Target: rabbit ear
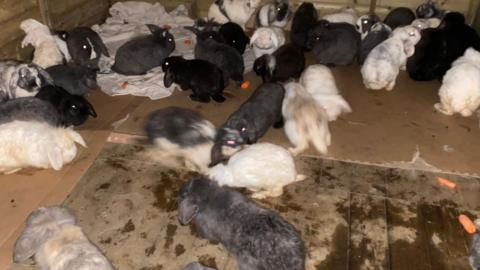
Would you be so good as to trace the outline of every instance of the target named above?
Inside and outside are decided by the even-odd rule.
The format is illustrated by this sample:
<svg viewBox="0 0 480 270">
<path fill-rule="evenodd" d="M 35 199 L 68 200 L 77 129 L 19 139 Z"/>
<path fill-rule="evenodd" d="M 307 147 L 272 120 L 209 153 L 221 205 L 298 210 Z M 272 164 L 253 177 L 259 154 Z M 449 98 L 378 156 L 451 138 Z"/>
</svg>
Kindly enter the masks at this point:
<svg viewBox="0 0 480 270">
<path fill-rule="evenodd" d="M 16 241 L 13 253 L 13 258 L 14 262 L 22 262 L 30 258 L 37 252 L 38 248 L 50 238 L 54 231 L 50 229 L 43 223 L 38 224 L 27 224 L 27 227 L 23 231 L 20 236 Z M 40 208 L 40 209 L 34 211 L 29 217 L 29 219 L 34 216 L 42 213 L 44 209 Z"/>
<path fill-rule="evenodd" d="M 180 223 L 180 224 L 185 225 L 189 224 L 193 218 L 195 218 L 198 213 L 199 209 L 198 206 L 194 204 L 192 200 L 188 198 L 182 200 L 179 206 L 178 213 L 178 219 Z"/>
<path fill-rule="evenodd" d="M 258 39 L 259 35 L 259 32 L 258 31 L 254 32 L 254 33 L 250 39 L 250 44 L 256 43 L 254 42 Z"/>
<path fill-rule="evenodd" d="M 93 43 L 94 47 L 99 49 L 101 54 L 106 55 L 104 56 L 110 57 L 108 50 L 106 46 L 100 36 L 96 35 L 92 35 L 90 38 L 90 39 Z"/>
<path fill-rule="evenodd" d="M 172 73 L 170 69 L 167 69 L 164 75 L 164 84 L 166 88 L 167 86 L 167 88 L 171 86 L 174 82 L 175 78 L 173 72 Z"/>
<path fill-rule="evenodd" d="M 184 26 L 184 29 L 186 29 L 192 32 L 196 35 L 199 35 L 200 33 L 200 31 L 193 26 Z"/>
<path fill-rule="evenodd" d="M 405 40 L 404 43 L 404 51 L 407 57 L 407 58 L 413 55 L 415 51 L 415 47 L 413 43 L 409 40 Z"/>
<path fill-rule="evenodd" d="M 95 118 L 97 117 L 97 114 L 92 104 L 86 100 L 85 99 L 85 103 L 88 109 L 88 111 L 89 115 Z"/>
<path fill-rule="evenodd" d="M 72 129 L 70 129 L 70 136 L 73 140 L 75 142 L 81 145 L 82 147 L 87 148 L 87 147 L 86 143 L 81 135 Z"/>
<path fill-rule="evenodd" d="M 165 30 L 156 25 L 152 24 L 146 24 L 146 25 L 152 34 L 158 31 L 163 31 Z"/>
<path fill-rule="evenodd" d="M 278 47 L 279 43 L 278 37 L 273 33 L 271 33 L 271 38 L 275 47 Z"/>
<path fill-rule="evenodd" d="M 61 40 L 65 41 L 67 40 L 69 36 L 68 32 L 64 31 L 56 31 L 56 33 L 60 39 L 63 39 Z"/>
<path fill-rule="evenodd" d="M 54 81 L 53 79 L 48 72 L 47 72 L 42 68 L 39 66 L 36 65 L 34 66 L 38 73 L 41 80 L 42 80 L 42 84 L 38 85 L 40 86 L 47 85 L 54 85 Z"/>
<path fill-rule="evenodd" d="M 215 143 L 212 148 L 211 151 L 211 161 L 209 165 L 209 167 L 212 167 L 223 161 L 224 157 L 223 156 L 221 143 Z"/>
<path fill-rule="evenodd" d="M 54 170 L 61 170 L 62 167 L 64 163 L 62 152 L 60 148 L 61 147 L 56 146 L 47 150 L 47 154 L 50 164 Z"/>
</svg>

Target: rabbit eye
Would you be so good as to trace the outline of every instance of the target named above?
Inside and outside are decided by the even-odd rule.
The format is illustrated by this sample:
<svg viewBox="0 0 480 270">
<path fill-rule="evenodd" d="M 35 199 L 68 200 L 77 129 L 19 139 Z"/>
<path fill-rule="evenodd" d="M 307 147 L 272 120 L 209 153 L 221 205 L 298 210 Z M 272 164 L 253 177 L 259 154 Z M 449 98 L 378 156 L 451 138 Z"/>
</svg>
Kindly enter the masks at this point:
<svg viewBox="0 0 480 270">
<path fill-rule="evenodd" d="M 172 39 L 170 38 L 167 40 L 170 42 L 172 42 Z"/>
<path fill-rule="evenodd" d="M 25 78 L 27 76 L 24 74 L 19 75 L 22 77 L 20 78 Z"/>
<path fill-rule="evenodd" d="M 71 109 L 76 110 L 79 108 L 75 105 L 71 105 Z"/>
<path fill-rule="evenodd" d="M 246 130 L 245 126 L 244 128 L 243 126 L 241 129 L 241 132 L 245 132 Z"/>
<path fill-rule="evenodd" d="M 415 36 L 415 33 L 414 32 L 410 32 L 409 35 L 411 36 Z"/>
<path fill-rule="evenodd" d="M 82 47 L 84 50 L 88 49 L 88 46 L 87 45 L 83 45 Z"/>
<path fill-rule="evenodd" d="M 364 19 L 366 20 L 363 20 L 363 23 L 366 24 L 368 23 L 368 20 Z"/>
<path fill-rule="evenodd" d="M 319 40 L 320 38 L 319 37 L 315 37 L 315 40 Z"/>
<path fill-rule="evenodd" d="M 232 43 L 236 43 L 236 41 L 234 40 L 232 40 Z"/>
</svg>

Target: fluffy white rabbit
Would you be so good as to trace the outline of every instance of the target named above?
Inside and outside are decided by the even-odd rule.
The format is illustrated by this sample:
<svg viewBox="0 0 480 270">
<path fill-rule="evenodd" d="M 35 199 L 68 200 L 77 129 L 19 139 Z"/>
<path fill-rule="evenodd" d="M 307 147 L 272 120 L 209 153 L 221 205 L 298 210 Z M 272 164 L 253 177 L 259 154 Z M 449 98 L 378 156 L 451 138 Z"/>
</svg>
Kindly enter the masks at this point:
<svg viewBox="0 0 480 270">
<path fill-rule="evenodd" d="M 86 144 L 82 137 L 73 128 L 55 127 L 44 122 L 28 121 L 18 121 L 14 121 L 5 123 L 0 125 L 0 172 L 8 173 L 12 173 L 22 168 L 27 167 L 52 168 L 59 171 L 64 165 L 72 161 L 75 157 L 77 153 L 77 147 L 75 142 L 86 148 Z"/>
<path fill-rule="evenodd" d="M 405 69 L 406 62 L 407 58 L 413 55 L 415 51 L 415 46 L 421 37 L 419 30 L 415 27 L 410 25 L 409 26 L 399 27 L 393 31 L 391 37 L 376 46 L 368 55 L 361 69 L 364 84 L 366 88 L 374 90 L 386 89 L 388 91 L 393 90 L 400 69 Z"/>
<path fill-rule="evenodd" d="M 260 0 L 215 0 L 209 8 L 207 18 L 215 22 L 223 24 L 230 21 L 236 23 L 245 29 L 245 24 L 249 21 L 250 17 L 254 14 L 256 9 L 260 5 Z"/>
<path fill-rule="evenodd" d="M 285 85 L 285 96 L 282 108 L 282 113 L 285 123 L 284 128 L 286 136 L 295 147 L 288 149 L 294 156 L 304 151 L 311 143 L 320 154 L 327 154 L 327 149 L 331 142 L 331 135 L 329 131 L 327 114 L 325 110 L 312 96 L 301 84 L 294 82 L 290 82 Z"/>
<path fill-rule="evenodd" d="M 46 208 L 42 207 L 32 212 L 27 219 L 26 226 L 22 233 L 15 244 L 13 258 L 15 262 L 22 262 L 34 256 L 39 269 L 46 270 L 68 270 L 79 269 L 114 270 L 114 268 L 98 248 L 88 240 L 80 227 L 75 224 L 75 219 L 68 209 L 57 206 Z"/>
<path fill-rule="evenodd" d="M 63 63 L 63 54 L 57 46 L 55 38 L 51 33 L 49 28 L 45 25 L 33 19 L 27 19 L 21 22 L 20 27 L 26 34 L 26 35 L 21 44 L 22 48 L 30 44 L 35 47 L 34 56 L 32 62 L 38 65 L 43 68 L 46 68 L 51 66 L 58 65 Z"/>
<path fill-rule="evenodd" d="M 297 174 L 294 161 L 292 155 L 283 147 L 269 143 L 256 143 L 238 152 L 231 157 L 226 165 L 220 163 L 210 169 L 208 175 L 217 182 L 220 186 L 224 185 L 234 187 L 244 187 L 254 192 L 253 198 L 261 199 L 267 197 L 276 197 L 282 195 L 284 186 L 294 182 L 303 180 L 305 176 Z"/>
<path fill-rule="evenodd" d="M 315 65 L 310 65 L 302 74 L 299 81 L 303 86 L 307 92 L 311 94 L 317 102 L 320 105 L 325 109 L 329 121 L 334 121 L 343 113 L 348 113 L 353 111 L 348 103 L 340 94 L 333 75 L 329 68 L 320 64 Z"/>
<path fill-rule="evenodd" d="M 326 15 L 321 18 L 323 19 L 333 23 L 342 23 L 340 22 L 347 23 L 354 25 L 355 27 L 358 19 L 358 13 L 354 8 L 348 7 L 346 7 L 342 9 L 339 12 Z"/>
<path fill-rule="evenodd" d="M 285 44 L 285 36 L 284 32 L 281 28 L 275 27 L 261 27 L 256 29 L 250 40 L 250 43 L 252 46 L 255 57 L 255 59 L 265 54 L 271 54 L 277 50 L 281 46 Z"/>
<path fill-rule="evenodd" d="M 477 110 L 480 105 L 480 52 L 479 52 L 472 48 L 468 48 L 465 52 L 463 56 L 454 61 L 451 68 L 447 72 L 443 78 L 442 85 L 439 90 L 440 102 L 434 105 L 435 109 L 443 114 L 450 115 L 458 113 L 465 117 L 471 116 L 473 112 Z"/>
</svg>

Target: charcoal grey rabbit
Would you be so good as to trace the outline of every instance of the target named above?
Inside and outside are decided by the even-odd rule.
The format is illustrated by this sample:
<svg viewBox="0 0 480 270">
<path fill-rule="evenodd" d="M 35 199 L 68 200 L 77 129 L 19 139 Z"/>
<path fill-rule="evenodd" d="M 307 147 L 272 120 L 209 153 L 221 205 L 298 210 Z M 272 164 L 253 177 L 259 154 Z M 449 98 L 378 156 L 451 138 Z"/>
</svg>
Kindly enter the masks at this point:
<svg viewBox="0 0 480 270">
<path fill-rule="evenodd" d="M 96 79 L 97 75 L 97 71 L 83 66 L 73 65 L 57 65 L 46 68 L 46 70 L 50 75 L 54 81 L 55 85 L 59 86 L 63 88 L 68 92 L 73 95 L 84 95 L 94 90 L 98 89 L 97 81 Z"/>
<path fill-rule="evenodd" d="M 226 121 L 218 130 L 212 150 L 211 161 L 210 166 L 214 166 L 225 159 L 224 153 L 225 149 L 229 150 L 233 149 L 237 150 L 241 145 L 256 143 L 268 130 L 270 126 L 281 127 L 283 123 L 281 110 L 283 100 L 285 93 L 285 89 L 280 84 L 270 83 L 264 83 L 258 87 L 252 95 L 236 111 L 232 113 Z"/>
<path fill-rule="evenodd" d="M 305 67 L 305 58 L 303 52 L 291 44 L 285 44 L 277 49 L 272 55 L 265 54 L 255 60 L 253 69 L 257 75 L 262 77 L 263 82 L 285 82 L 290 79 L 295 78 L 299 78 Z"/>
<path fill-rule="evenodd" d="M 71 214 L 69 210 L 63 207 L 56 206 L 47 208 L 42 207 L 32 212 L 27 219 L 25 228 L 15 243 L 13 258 L 15 262 L 22 262 L 35 255 L 35 260 L 40 269 L 71 270 L 89 269 L 104 270 L 114 270 L 114 268 L 108 260 L 96 246 L 90 242 L 80 227 L 76 225 L 75 217 Z"/>
<path fill-rule="evenodd" d="M 437 5 L 437 1 L 435 0 L 427 0 L 422 4 L 417 7 L 415 11 L 417 18 L 435 18 L 433 17 L 441 18 L 445 15 L 445 11 L 438 8 Z"/>
<path fill-rule="evenodd" d="M 392 30 L 392 32 L 396 28 L 402 26 L 410 25 L 413 21 L 416 18 L 414 13 L 411 9 L 404 7 L 399 7 L 392 9 L 387 15 L 384 20 L 384 23 L 388 25 Z"/>
<path fill-rule="evenodd" d="M 21 121 L 33 121 L 44 122 L 49 124 L 53 126 L 57 126 L 61 124 L 61 120 L 55 107 L 50 103 L 46 101 L 39 99 L 35 97 L 23 97 L 20 98 L 9 100 L 0 104 L 0 124 L 11 122 L 16 120 Z"/>
<path fill-rule="evenodd" d="M 207 239 L 220 242 L 227 250 L 235 256 L 241 270 L 263 270 L 267 269 L 284 270 L 305 270 L 305 246 L 296 228 L 276 213 L 260 206 L 240 193 L 228 187 L 219 187 L 216 182 L 205 177 L 197 177 L 184 184 L 179 193 L 178 221 L 183 225 L 193 223 L 197 231 L 203 237 Z"/>
<path fill-rule="evenodd" d="M 392 31 L 389 26 L 381 22 L 376 22 L 370 29 L 367 33 L 366 38 L 362 39 L 360 48 L 359 52 L 358 61 L 359 64 L 363 64 L 368 55 L 372 50 L 374 48 L 381 43 L 390 37 Z"/>
<path fill-rule="evenodd" d="M 250 38 L 246 35 L 242 28 L 237 24 L 232 22 L 228 22 L 222 25 L 221 25 L 219 29 L 219 33 L 223 40 L 223 42 L 238 50 L 237 51 L 241 54 L 243 54 L 247 46 L 250 42 Z"/>
<path fill-rule="evenodd" d="M 139 75 L 147 73 L 152 68 L 161 66 L 165 58 L 169 56 L 176 48 L 174 37 L 168 30 L 152 24 L 147 24 L 147 26 L 151 32 L 151 35 L 137 37 L 123 44 L 116 52 L 114 65 L 112 66 L 112 70 L 118 73 L 126 75 Z"/>
<path fill-rule="evenodd" d="M 290 37 L 292 44 L 296 46 L 302 50 L 309 50 L 306 45 L 308 37 L 308 32 L 315 24 L 318 20 L 318 13 L 313 4 L 309 2 L 303 2 L 299 7 L 295 13 L 292 22 Z"/>
<path fill-rule="evenodd" d="M 39 92 L 35 97 L 46 101 L 53 105 L 56 109 L 60 119 L 60 123 L 65 126 L 69 126 L 72 125 L 77 126 L 82 124 L 87 120 L 90 115 L 96 119 L 97 115 L 91 103 L 88 102 L 84 97 L 80 96 L 72 95 L 62 88 L 57 86 L 53 86 L 49 85 L 41 88 Z"/>
</svg>

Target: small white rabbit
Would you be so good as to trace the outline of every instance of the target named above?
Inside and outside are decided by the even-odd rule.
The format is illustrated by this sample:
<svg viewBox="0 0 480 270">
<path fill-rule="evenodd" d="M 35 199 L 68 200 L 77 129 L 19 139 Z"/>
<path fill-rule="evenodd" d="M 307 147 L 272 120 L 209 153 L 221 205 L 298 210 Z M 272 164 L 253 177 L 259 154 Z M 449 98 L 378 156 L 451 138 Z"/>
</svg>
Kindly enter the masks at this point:
<svg viewBox="0 0 480 270">
<path fill-rule="evenodd" d="M 354 25 L 355 27 L 358 19 L 358 11 L 351 7 L 346 7 L 344 8 L 343 8 L 338 12 L 326 15 L 321 18 L 323 19 L 333 23 L 342 23 L 340 22 L 347 23 Z"/>
<path fill-rule="evenodd" d="M 329 131 L 327 114 L 324 108 L 319 105 L 309 92 L 307 92 L 301 84 L 294 82 L 290 82 L 284 86 L 286 91 L 282 109 L 282 113 L 285 123 L 284 129 L 287 137 L 294 146 L 288 150 L 295 156 L 306 149 L 310 142 L 320 154 L 327 154 L 327 148 L 331 142 L 331 135 Z"/>
<path fill-rule="evenodd" d="M 208 13 L 208 19 L 216 22 L 222 24 L 226 23 L 230 21 L 236 23 L 242 27 L 242 29 L 245 29 L 245 25 L 253 14 L 260 3 L 260 0 L 215 0 L 209 8 Z"/>
<path fill-rule="evenodd" d="M 470 47 L 465 52 L 463 56 L 454 61 L 451 68 L 447 72 L 443 78 L 442 85 L 439 90 L 440 102 L 434 105 L 435 109 L 443 114 L 450 115 L 458 113 L 465 117 L 471 116 L 473 112 L 477 110 L 480 105 L 480 52 Z"/>
<path fill-rule="evenodd" d="M 40 269 L 45 270 L 75 270 L 85 269 L 106 270 L 115 270 L 108 260 L 96 246 L 89 241 L 79 226 L 75 225 L 75 217 L 65 208 L 57 206 L 46 208 L 42 207 L 32 212 L 27 219 L 25 228 L 15 244 L 13 258 L 15 262 L 22 262 L 35 255 L 35 260 Z"/>
<path fill-rule="evenodd" d="M 277 50 L 281 46 L 285 44 L 285 36 L 284 32 L 281 28 L 275 27 L 261 27 L 256 29 L 250 40 L 250 44 L 252 45 L 255 58 L 258 58 L 265 54 L 271 54 Z"/>
<path fill-rule="evenodd" d="M 285 148 L 269 143 L 256 143 L 238 152 L 231 157 L 226 165 L 220 163 L 209 170 L 208 175 L 216 181 L 220 186 L 224 185 L 234 187 L 244 187 L 254 192 L 253 198 L 261 199 L 267 197 L 276 197 L 282 195 L 284 186 L 294 182 L 303 180 L 305 176 L 297 174 L 294 161 L 292 156 Z"/>
<path fill-rule="evenodd" d="M 368 55 L 361 69 L 363 80 L 366 88 L 374 90 L 386 89 L 388 91 L 393 90 L 400 69 L 404 70 L 405 68 L 407 58 L 413 55 L 415 51 L 415 46 L 421 37 L 419 30 L 416 27 L 408 25 L 410 26 L 398 27 L 393 31 L 391 37 L 376 46 Z"/>
<path fill-rule="evenodd" d="M 32 121 L 14 121 L 5 123 L 0 125 L 0 172 L 7 173 L 12 173 L 26 167 L 52 168 L 55 170 L 59 170 L 66 164 L 70 162 L 75 158 L 77 151 L 76 142 L 86 148 L 86 144 L 82 137 L 73 128 L 55 127 L 47 123 Z"/>
<path fill-rule="evenodd" d="M 302 84 L 306 91 L 310 93 L 317 102 L 320 105 L 325 109 L 329 121 L 334 121 L 343 113 L 348 113 L 353 111 L 348 103 L 340 94 L 331 70 L 327 67 L 320 64 L 315 65 L 310 65 L 302 74 L 299 81 Z"/>
</svg>

